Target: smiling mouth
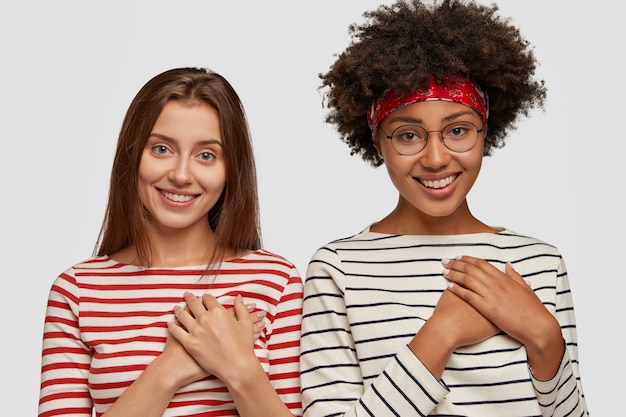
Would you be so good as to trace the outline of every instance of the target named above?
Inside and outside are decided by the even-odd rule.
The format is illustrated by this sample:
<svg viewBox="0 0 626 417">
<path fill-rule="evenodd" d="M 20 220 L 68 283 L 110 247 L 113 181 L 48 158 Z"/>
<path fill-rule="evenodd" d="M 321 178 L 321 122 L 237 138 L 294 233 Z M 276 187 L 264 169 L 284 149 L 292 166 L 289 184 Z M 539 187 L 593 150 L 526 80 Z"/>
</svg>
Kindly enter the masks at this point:
<svg viewBox="0 0 626 417">
<path fill-rule="evenodd" d="M 458 176 L 459 175 L 454 175 L 449 177 L 438 180 L 427 180 L 419 179 L 418 177 L 418 181 L 424 186 L 428 188 L 437 189 L 443 188 L 455 181 Z"/>
<path fill-rule="evenodd" d="M 172 201 L 181 203 L 190 201 L 197 197 L 195 196 L 197 195 L 181 194 L 176 194 L 168 192 L 163 190 L 159 190 L 163 196 Z"/>
</svg>

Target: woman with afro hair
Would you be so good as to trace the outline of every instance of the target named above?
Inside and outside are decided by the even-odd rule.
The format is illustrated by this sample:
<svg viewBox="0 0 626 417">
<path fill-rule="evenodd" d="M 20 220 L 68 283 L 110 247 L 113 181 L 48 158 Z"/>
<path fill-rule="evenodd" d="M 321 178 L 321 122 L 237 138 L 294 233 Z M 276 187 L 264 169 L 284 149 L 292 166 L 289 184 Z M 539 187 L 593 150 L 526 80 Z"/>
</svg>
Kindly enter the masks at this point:
<svg viewBox="0 0 626 417">
<path fill-rule="evenodd" d="M 374 166 L 384 165 L 400 197 L 393 211 L 355 235 L 330 242 L 317 250 L 308 266 L 305 281 L 300 366 L 304 416 L 588 416 L 579 371 L 575 317 L 567 271 L 559 250 L 549 243 L 479 220 L 471 213 L 466 198 L 480 172 L 483 157 L 505 144 L 505 139 L 519 120 L 535 108 L 543 108 L 547 90 L 542 80 L 535 79 L 536 60 L 531 47 L 510 20 L 499 15 L 499 8 L 461 0 L 444 0 L 430 5 L 416 0 L 401 0 L 364 13 L 365 22 L 349 26 L 353 41 L 321 78 L 329 113 L 326 117 L 352 151 Z"/>
</svg>

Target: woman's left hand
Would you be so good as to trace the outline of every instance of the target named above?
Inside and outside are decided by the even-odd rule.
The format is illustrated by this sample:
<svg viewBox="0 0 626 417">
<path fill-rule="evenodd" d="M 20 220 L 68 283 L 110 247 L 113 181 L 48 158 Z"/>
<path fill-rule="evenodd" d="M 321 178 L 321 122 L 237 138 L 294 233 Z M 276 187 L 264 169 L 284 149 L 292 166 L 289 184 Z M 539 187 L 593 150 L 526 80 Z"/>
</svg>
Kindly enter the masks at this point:
<svg viewBox="0 0 626 417">
<path fill-rule="evenodd" d="M 199 300 L 195 295 L 187 293 L 184 298 L 189 310 L 176 306 L 174 311 L 178 322 L 170 323 L 169 328 L 171 334 L 178 340 L 200 365 L 206 371 L 227 382 L 230 375 L 235 375 L 239 372 L 246 372 L 246 365 L 254 361 L 258 367 L 258 360 L 253 352 L 255 325 L 241 297 L 237 296 L 234 303 L 234 315 L 220 304 L 215 297 L 205 293 Z"/>
<path fill-rule="evenodd" d="M 510 336 L 518 340 L 525 345 L 542 344 L 539 340 L 544 339 L 549 335 L 554 336 L 556 329 L 560 338 L 560 327 L 554 316 L 549 312 L 527 282 L 507 263 L 503 272 L 485 260 L 468 256 L 464 256 L 457 259 L 443 260 L 444 271 L 443 276 L 450 281 L 449 290 L 464 300 L 485 317 Z"/>
</svg>

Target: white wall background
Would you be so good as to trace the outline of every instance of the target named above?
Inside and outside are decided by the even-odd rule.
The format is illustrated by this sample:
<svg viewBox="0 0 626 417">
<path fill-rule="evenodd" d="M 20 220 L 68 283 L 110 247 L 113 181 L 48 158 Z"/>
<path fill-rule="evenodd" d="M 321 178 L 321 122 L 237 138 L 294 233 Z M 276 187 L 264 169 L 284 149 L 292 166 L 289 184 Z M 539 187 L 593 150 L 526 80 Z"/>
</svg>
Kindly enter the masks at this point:
<svg viewBox="0 0 626 417">
<path fill-rule="evenodd" d="M 383 167 L 375 170 L 349 153 L 332 128 L 324 125 L 318 74 L 327 70 L 336 54 L 348 44 L 347 25 L 360 20 L 362 12 L 378 5 L 379 0 L 253 1 L 112 1 L 104 2 L 24 0 L 0 4 L 1 79 L 0 122 L 3 156 L 0 168 L 3 193 L 0 221 L 4 314 L 0 361 L 4 383 L 0 403 L 2 416 L 34 416 L 38 397 L 41 333 L 48 289 L 57 273 L 91 255 L 106 203 L 109 173 L 120 122 L 132 97 L 143 83 L 162 70 L 182 66 L 206 66 L 230 79 L 246 106 L 256 149 L 265 247 L 294 261 L 303 275 L 310 255 L 324 242 L 354 233 L 389 212 L 397 197 Z M 568 265 L 577 313 L 582 379 L 591 413 L 596 416 L 616 415 L 626 371 L 622 354 L 624 275 L 623 266 L 625 226 L 623 101 L 625 96 L 623 46 L 626 33 L 617 2 L 609 0 L 583 1 L 501 0 L 498 4 L 533 44 L 541 65 L 537 73 L 546 80 L 549 91 L 546 113 L 537 112 L 521 123 L 506 147 L 486 160 L 483 171 L 469 199 L 474 213 L 489 224 L 500 225 L 547 240 L 560 248 Z"/>
</svg>

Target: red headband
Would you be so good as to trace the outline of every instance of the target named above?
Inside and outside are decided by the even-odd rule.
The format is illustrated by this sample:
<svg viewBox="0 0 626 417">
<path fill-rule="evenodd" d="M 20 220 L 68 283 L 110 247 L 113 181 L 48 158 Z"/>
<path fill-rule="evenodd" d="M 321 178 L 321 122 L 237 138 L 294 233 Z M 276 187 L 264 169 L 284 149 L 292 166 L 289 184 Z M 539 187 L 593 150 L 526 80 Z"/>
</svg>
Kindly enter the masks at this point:
<svg viewBox="0 0 626 417">
<path fill-rule="evenodd" d="M 487 122 L 489 110 L 487 94 L 475 83 L 464 77 L 459 76 L 438 78 L 432 76 L 429 80 L 427 85 L 421 86 L 414 92 L 404 96 L 397 97 L 393 90 L 384 95 L 383 97 L 372 104 L 371 108 L 367 113 L 368 123 L 373 134 L 382 120 L 394 111 L 406 106 L 417 102 L 435 100 L 443 100 L 455 102 L 467 105 L 477 111 L 485 124 Z"/>
</svg>

